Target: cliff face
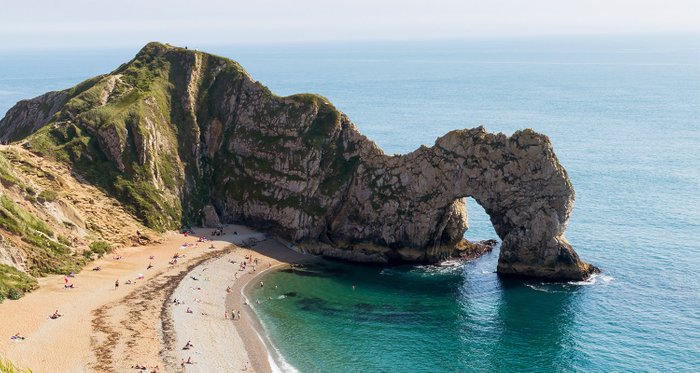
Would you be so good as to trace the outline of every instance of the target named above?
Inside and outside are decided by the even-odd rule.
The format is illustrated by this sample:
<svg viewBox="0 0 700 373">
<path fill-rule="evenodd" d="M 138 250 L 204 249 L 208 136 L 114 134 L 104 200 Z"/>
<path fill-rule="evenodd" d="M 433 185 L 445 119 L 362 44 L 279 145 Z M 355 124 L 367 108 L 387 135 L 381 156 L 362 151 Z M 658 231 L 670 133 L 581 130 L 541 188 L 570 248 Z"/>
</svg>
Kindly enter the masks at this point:
<svg viewBox="0 0 700 373">
<path fill-rule="evenodd" d="M 174 228 L 184 222 L 198 222 L 204 212 L 210 222 L 213 208 L 224 222 L 241 222 L 274 232 L 296 242 L 304 250 L 359 261 L 434 261 L 452 254 L 468 228 L 464 197 L 472 196 L 484 207 L 503 242 L 498 269 L 500 273 L 562 279 L 582 279 L 595 268 L 581 261 L 563 236 L 575 195 L 566 173 L 557 160 L 547 137 L 526 129 L 511 136 L 488 134 L 483 128 L 449 132 L 430 148 L 424 147 L 404 156 L 386 156 L 375 144 L 359 133 L 351 121 L 321 96 L 304 94 L 280 98 L 252 79 L 237 63 L 220 57 L 151 42 L 133 60 L 109 74 L 93 78 L 69 90 L 51 93 L 17 104 L 0 123 L 1 141 L 21 141 L 35 153 L 68 163 L 85 178 L 116 197 L 145 224 L 156 229 Z"/>
</svg>

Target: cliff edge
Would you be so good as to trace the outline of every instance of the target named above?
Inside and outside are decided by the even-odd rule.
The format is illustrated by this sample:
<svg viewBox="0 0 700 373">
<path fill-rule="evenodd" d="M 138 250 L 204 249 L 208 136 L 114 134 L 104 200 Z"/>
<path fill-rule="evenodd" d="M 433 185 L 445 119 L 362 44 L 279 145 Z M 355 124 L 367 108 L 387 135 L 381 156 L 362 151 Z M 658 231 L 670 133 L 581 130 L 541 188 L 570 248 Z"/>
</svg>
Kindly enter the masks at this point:
<svg viewBox="0 0 700 373">
<path fill-rule="evenodd" d="M 409 154 L 389 156 L 357 130 L 353 123 L 322 96 L 307 94 L 279 97 L 249 76 L 238 63 L 218 56 L 157 43 L 149 43 L 130 61 L 109 74 L 92 78 L 70 89 L 19 102 L 0 122 L 0 142 L 18 142 L 36 154 L 69 164 L 83 178 L 116 198 L 145 225 L 161 231 L 214 216 L 224 222 L 239 222 L 271 231 L 296 243 L 302 250 L 351 260 L 378 262 L 399 261 L 432 262 L 454 254 L 468 228 L 464 197 L 473 197 L 487 212 L 502 243 L 497 272 L 559 280 L 586 278 L 596 268 L 582 261 L 563 236 L 574 202 L 574 191 L 565 170 L 558 161 L 548 138 L 531 130 L 518 131 L 511 136 L 489 133 L 483 128 L 453 131 L 438 139 L 432 147 L 422 147 Z"/>
</svg>

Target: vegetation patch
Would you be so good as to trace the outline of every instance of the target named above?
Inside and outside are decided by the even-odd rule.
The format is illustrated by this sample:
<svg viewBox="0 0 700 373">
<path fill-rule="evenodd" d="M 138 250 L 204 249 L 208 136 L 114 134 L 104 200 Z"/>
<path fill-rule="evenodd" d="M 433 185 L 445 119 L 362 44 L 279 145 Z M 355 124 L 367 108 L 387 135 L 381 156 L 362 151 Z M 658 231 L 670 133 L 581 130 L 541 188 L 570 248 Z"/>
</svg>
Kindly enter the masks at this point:
<svg viewBox="0 0 700 373">
<path fill-rule="evenodd" d="M 0 226 L 13 233 L 20 235 L 24 234 L 31 230 L 39 232 L 49 236 L 53 236 L 53 233 L 48 225 L 10 200 L 4 193 L 0 198 Z"/>
<path fill-rule="evenodd" d="M 32 369 L 27 369 L 21 368 L 16 365 L 10 360 L 6 358 L 0 357 L 0 372 L 5 373 L 32 373 Z"/>
<path fill-rule="evenodd" d="M 93 241 L 89 246 L 91 255 L 94 254 L 100 257 L 104 256 L 106 253 L 110 253 L 113 249 L 111 244 L 107 242 L 103 241 Z"/>
<path fill-rule="evenodd" d="M 0 264 L 0 302 L 4 299 L 11 299 L 15 300 L 20 298 L 24 294 L 38 288 L 37 280 L 25 273 L 20 271 L 13 267 L 5 264 Z"/>
<path fill-rule="evenodd" d="M 37 195 L 37 200 L 41 202 L 52 202 L 58 199 L 58 194 L 56 191 L 50 190 L 44 190 Z"/>
<path fill-rule="evenodd" d="M 6 195 L 1 195 L 0 200 L 0 228 L 17 235 L 28 245 L 27 253 L 28 265 L 28 271 L 31 275 L 38 276 L 53 273 L 60 273 L 77 272 L 85 263 L 85 259 L 74 255 L 68 246 L 53 239 L 54 234 L 47 224 L 9 199 Z"/>
<path fill-rule="evenodd" d="M 18 185 L 22 186 L 21 182 L 15 175 L 11 170 L 11 166 L 10 162 L 6 159 L 4 155 L 0 154 L 0 182 L 7 187 L 14 185 Z"/>
</svg>

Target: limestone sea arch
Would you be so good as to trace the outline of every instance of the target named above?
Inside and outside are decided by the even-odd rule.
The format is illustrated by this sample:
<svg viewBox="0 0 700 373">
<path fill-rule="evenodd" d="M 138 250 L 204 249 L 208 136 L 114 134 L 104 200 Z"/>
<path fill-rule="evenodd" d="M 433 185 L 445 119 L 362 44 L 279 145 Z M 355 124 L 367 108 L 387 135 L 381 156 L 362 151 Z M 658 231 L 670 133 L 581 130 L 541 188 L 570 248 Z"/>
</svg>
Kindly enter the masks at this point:
<svg viewBox="0 0 700 373">
<path fill-rule="evenodd" d="M 310 251 L 352 260 L 373 261 L 435 261 L 450 255 L 461 242 L 468 225 L 464 197 L 473 197 L 487 212 L 502 242 L 498 273 L 558 279 L 583 279 L 596 269 L 580 259 L 563 236 L 573 206 L 574 191 L 565 170 L 558 161 L 548 137 L 527 129 L 509 136 L 489 133 L 483 128 L 453 131 L 438 139 L 433 147 L 422 147 L 409 154 L 389 156 L 357 130 L 352 121 L 322 96 L 307 94 L 279 97 L 249 76 L 237 62 L 214 55 L 158 43 L 149 43 L 130 61 L 110 73 L 89 79 L 70 89 L 18 102 L 0 122 L 0 142 L 20 142 L 37 154 L 68 163 L 78 175 L 119 199 L 129 211 L 151 228 L 165 230 L 200 221 L 203 209 L 214 209 L 223 222 L 242 222 L 277 234 Z"/>
</svg>

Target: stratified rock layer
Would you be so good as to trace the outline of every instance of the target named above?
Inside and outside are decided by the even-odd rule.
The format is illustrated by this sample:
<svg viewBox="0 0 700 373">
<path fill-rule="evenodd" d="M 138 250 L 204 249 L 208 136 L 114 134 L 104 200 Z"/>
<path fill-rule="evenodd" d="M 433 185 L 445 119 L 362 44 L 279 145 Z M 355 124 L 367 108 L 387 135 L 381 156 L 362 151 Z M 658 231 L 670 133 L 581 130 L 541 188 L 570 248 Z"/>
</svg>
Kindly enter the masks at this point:
<svg viewBox="0 0 700 373">
<path fill-rule="evenodd" d="M 408 155 L 388 156 L 358 131 L 348 118 L 321 96 L 305 94 L 279 98 L 249 76 L 237 63 L 220 57 L 151 42 L 131 61 L 112 73 L 91 79 L 67 91 L 54 92 L 17 104 L 0 123 L 1 141 L 23 141 L 32 151 L 70 163 L 84 177 L 113 194 L 147 225 L 162 230 L 206 216 L 228 222 L 241 222 L 271 231 L 295 242 L 302 250 L 357 261 L 435 261 L 454 254 L 468 227 L 464 197 L 473 197 L 487 212 L 502 242 L 498 273 L 558 279 L 583 279 L 596 269 L 580 260 L 563 235 L 573 205 L 574 191 L 566 173 L 555 156 L 548 138 L 531 130 L 518 131 L 511 136 L 489 134 L 482 128 L 454 131 L 438 139 L 432 148 L 422 147 Z"/>
</svg>

